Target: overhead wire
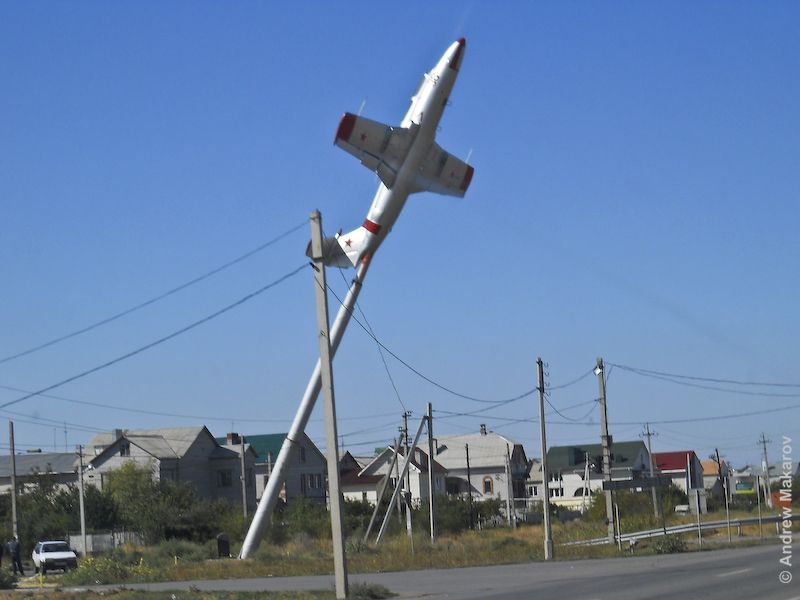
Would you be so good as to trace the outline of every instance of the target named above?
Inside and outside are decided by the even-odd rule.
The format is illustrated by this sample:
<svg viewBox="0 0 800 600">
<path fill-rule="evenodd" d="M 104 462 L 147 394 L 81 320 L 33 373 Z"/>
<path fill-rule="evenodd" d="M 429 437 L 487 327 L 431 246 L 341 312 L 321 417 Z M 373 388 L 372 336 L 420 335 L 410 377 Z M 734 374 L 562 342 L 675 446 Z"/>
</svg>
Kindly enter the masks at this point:
<svg viewBox="0 0 800 600">
<path fill-rule="evenodd" d="M 288 236 L 307 224 L 307 219 L 301 223 L 251 250 L 203 274 L 160 294 L 106 318 L 102 319 L 82 328 L 60 336 L 23 351 L 1 358 L 0 365 L 33 353 L 61 342 L 88 332 L 142 309 L 204 280 L 234 265 L 239 263 L 269 247 Z"/>
<path fill-rule="evenodd" d="M 391 356 L 412 372 L 435 387 L 450 394 L 460 398 L 475 402 L 497 405 L 509 403 L 532 395 L 537 390 L 534 388 L 511 398 L 500 400 L 491 400 L 483 399 L 460 393 L 432 379 L 421 372 L 402 359 L 384 344 L 373 334 L 369 330 L 353 313 L 351 309 L 350 316 L 362 329 L 370 337 Z M 326 286 L 330 292 L 342 306 L 345 306 L 343 301 L 329 285 Z"/>
<path fill-rule="evenodd" d="M 308 262 L 298 267 L 277 279 L 248 294 L 242 298 L 218 310 L 213 313 L 155 341 L 94 367 L 11 401 L 0 404 L 0 410 L 57 388 L 123 361 L 159 345 L 210 321 L 223 314 L 241 305 L 294 276 L 302 270 L 308 267 Z"/>
<path fill-rule="evenodd" d="M 639 374 L 651 374 L 666 377 L 709 382 L 730 384 L 746 386 L 771 387 L 787 387 L 800 388 L 800 383 L 767 382 L 759 381 L 752 381 L 693 376 L 646 369 L 613 363 L 606 363 L 616 366 L 621 369 Z"/>
<path fill-rule="evenodd" d="M 377 348 L 386 373 L 392 388 L 393 388 L 395 395 L 404 412 L 408 412 L 406 407 L 400 395 L 399 391 L 392 375 L 380 344 L 376 344 Z M 359 302 L 356 302 L 356 306 L 369 329 L 370 333 L 375 340 L 376 338 L 374 331 Z M 338 269 L 346 285 L 347 284 L 347 280 L 342 269 Z"/>
<path fill-rule="evenodd" d="M 664 381 L 678 385 L 726 393 L 749 396 L 783 398 L 800 398 L 800 393 L 792 394 L 742 390 L 707 385 L 687 380 L 682 380 L 678 378 L 679 376 L 659 374 L 660 373 L 627 367 L 619 365 L 614 365 L 621 369 L 635 374 L 640 376 Z M 751 382 L 736 382 L 729 379 L 726 383 L 738 385 L 749 385 L 780 386 L 794 387 L 796 384 L 771 384 Z"/>
</svg>

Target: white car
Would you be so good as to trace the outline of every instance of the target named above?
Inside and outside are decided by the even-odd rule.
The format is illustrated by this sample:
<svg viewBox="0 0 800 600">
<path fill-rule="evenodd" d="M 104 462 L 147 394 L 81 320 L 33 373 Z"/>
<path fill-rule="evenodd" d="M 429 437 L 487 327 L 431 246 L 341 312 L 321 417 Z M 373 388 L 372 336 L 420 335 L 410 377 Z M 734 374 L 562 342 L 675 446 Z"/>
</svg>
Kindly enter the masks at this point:
<svg viewBox="0 0 800 600">
<path fill-rule="evenodd" d="M 32 558 L 36 572 L 40 571 L 44 575 L 48 570 L 59 569 L 66 571 L 77 567 L 77 555 L 69 546 L 66 541 L 41 541 L 36 544 L 32 553 Z"/>
</svg>

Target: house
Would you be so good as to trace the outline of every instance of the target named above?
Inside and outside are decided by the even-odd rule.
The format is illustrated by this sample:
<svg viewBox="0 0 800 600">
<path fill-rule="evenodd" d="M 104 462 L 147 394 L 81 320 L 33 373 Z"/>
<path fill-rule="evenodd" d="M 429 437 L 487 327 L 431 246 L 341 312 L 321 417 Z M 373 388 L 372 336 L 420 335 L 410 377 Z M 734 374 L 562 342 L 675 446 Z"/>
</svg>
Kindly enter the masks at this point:
<svg viewBox="0 0 800 600">
<path fill-rule="evenodd" d="M 674 485 L 684 491 L 688 497 L 691 512 L 696 515 L 699 507 L 700 514 L 707 513 L 706 493 L 703 483 L 703 471 L 701 462 L 694 451 L 689 450 L 653 453 L 654 463 L 660 474 L 666 475 L 670 477 Z"/>
<path fill-rule="evenodd" d="M 384 479 L 389 475 L 390 489 L 393 490 L 397 481 L 396 475 L 402 467 L 405 457 L 404 448 L 400 449 L 395 468 L 390 471 L 395 455 L 394 446 L 389 446 L 380 452 L 362 467 L 358 460 L 349 453 L 345 454 L 340 461 L 340 472 L 342 473 L 341 488 L 345 499 L 365 500 L 375 504 Z M 429 468 L 432 468 L 434 476 L 434 493 L 445 493 L 446 469 L 436 461 L 429 461 L 427 453 L 417 447 L 411 457 L 408 474 L 412 504 L 418 505 L 429 500 Z"/>
<path fill-rule="evenodd" d="M 278 496 L 285 502 L 297 497 L 304 497 L 319 503 L 325 503 L 327 496 L 327 460 L 311 439 L 304 432 L 298 440 L 295 450 L 289 462 L 285 481 Z M 245 440 L 255 451 L 258 457 L 255 466 L 256 498 L 260 499 L 272 472 L 272 467 L 288 434 L 283 433 L 245 435 Z M 227 434 L 229 438 L 238 434 Z"/>
<path fill-rule="evenodd" d="M 19 492 L 30 487 L 38 486 L 40 481 L 46 477 L 49 484 L 62 488 L 78 483 L 78 467 L 79 459 L 77 453 L 45 453 L 40 450 L 15 455 L 16 484 Z M 12 460 L 10 455 L 1 455 L 0 460 L 0 493 L 5 493 L 11 491 Z"/>
<path fill-rule="evenodd" d="M 525 498 L 526 489 L 525 484 L 529 468 L 523 445 L 494 432 L 487 431 L 485 425 L 481 425 L 479 433 L 447 436 L 442 436 L 434 439 L 435 455 L 433 459 L 446 469 L 446 493 L 456 495 L 468 494 L 478 500 L 517 498 Z"/>
<path fill-rule="evenodd" d="M 548 489 L 551 503 L 576 510 L 586 510 L 588 497 L 592 492 L 601 491 L 603 482 L 606 478 L 603 472 L 603 449 L 601 444 L 585 444 L 568 446 L 551 446 L 547 453 Z M 629 441 L 613 442 L 611 448 L 611 480 L 628 480 L 648 476 L 650 467 L 649 456 L 645 444 L 640 441 Z M 538 480 L 541 486 L 541 465 Z"/>
<path fill-rule="evenodd" d="M 700 460 L 703 473 L 703 486 L 707 495 L 715 498 L 724 499 L 723 494 L 727 491 L 729 497 L 733 491 L 727 489 L 730 485 L 730 479 L 731 469 L 727 462 L 723 461 L 719 464 L 713 459 Z"/>
<path fill-rule="evenodd" d="M 375 504 L 379 492 L 386 474 L 362 474 L 362 470 L 371 463 L 374 457 L 356 457 L 348 451 L 340 459 L 340 486 L 343 496 L 346 500 L 365 501 Z"/>
<path fill-rule="evenodd" d="M 103 489 L 108 473 L 132 462 L 140 466 L 152 468 L 154 480 L 182 482 L 190 484 L 201 498 L 212 500 L 223 499 L 234 505 L 242 505 L 242 458 L 240 446 L 221 446 L 205 426 L 141 430 L 125 430 L 117 429 L 112 432 L 98 434 L 91 440 L 88 449 L 85 483 Z M 245 445 L 244 460 L 244 474 L 248 512 L 256 507 L 254 468 L 256 456 L 252 448 Z"/>
</svg>

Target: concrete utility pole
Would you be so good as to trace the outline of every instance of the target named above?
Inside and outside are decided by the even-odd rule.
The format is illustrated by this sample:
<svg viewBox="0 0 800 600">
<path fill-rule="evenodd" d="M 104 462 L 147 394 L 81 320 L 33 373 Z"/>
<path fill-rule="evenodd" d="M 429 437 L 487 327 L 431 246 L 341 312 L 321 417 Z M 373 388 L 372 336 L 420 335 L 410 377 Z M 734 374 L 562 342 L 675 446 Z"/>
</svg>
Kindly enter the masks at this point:
<svg viewBox="0 0 800 600">
<path fill-rule="evenodd" d="M 317 398 L 322 386 L 321 373 L 321 361 L 318 360 L 309 380 L 298 410 L 273 466 L 272 471 L 242 546 L 239 558 L 244 559 L 252 557 L 260 543 L 278 500 L 281 489 L 286 479 L 290 463 L 313 410 Z M 355 277 L 330 330 L 330 355 L 334 356 L 354 309 L 370 264 L 366 257 L 357 267 Z"/>
<path fill-rule="evenodd" d="M 506 488 L 507 497 L 506 501 L 507 517 L 509 527 L 516 528 L 516 523 L 512 516 L 512 502 L 513 490 L 511 474 L 511 465 L 508 444 L 506 444 L 506 448 L 507 454 L 505 467 L 507 484 Z"/>
<path fill-rule="evenodd" d="M 715 460 L 718 470 L 718 478 L 723 487 L 723 493 L 725 497 L 725 503 L 728 539 L 729 543 L 732 542 L 730 516 L 727 486 L 726 484 L 727 476 L 723 480 L 722 471 L 722 465 L 719 452 L 717 448 L 715 448 L 716 459 Z"/>
<path fill-rule="evenodd" d="M 612 439 L 608 432 L 606 394 L 606 390 L 604 374 L 604 364 L 601 356 L 597 361 L 596 367 L 594 372 L 598 376 L 599 394 L 599 398 L 601 413 L 601 437 L 603 456 L 603 469 L 606 481 L 611 482 L 611 451 Z M 608 525 L 608 536 L 609 542 L 613 544 L 615 541 L 615 532 L 613 502 L 613 492 L 609 489 L 605 490 L 606 510 Z"/>
<path fill-rule="evenodd" d="M 19 538 L 18 531 L 17 498 L 16 475 L 15 443 L 14 440 L 14 430 L 13 421 L 9 421 L 9 435 L 12 471 L 11 472 L 11 498 L 12 520 L 12 532 L 14 537 Z"/>
<path fill-rule="evenodd" d="M 406 520 L 406 528 L 410 543 L 411 553 L 414 554 L 414 547 L 411 508 L 411 498 L 410 469 L 403 480 L 404 491 L 402 495 L 405 508 Z M 410 460 L 408 437 L 408 417 L 412 414 L 408 411 L 404 411 L 403 416 L 403 425 L 404 447 L 405 454 Z"/>
<path fill-rule="evenodd" d="M 83 446 L 78 444 L 77 449 L 79 457 L 79 501 L 80 519 L 82 543 L 82 549 L 84 558 L 88 555 L 86 528 L 85 513 L 85 502 L 84 498 L 85 494 L 84 481 Z"/>
<path fill-rule="evenodd" d="M 471 474 L 469 454 L 469 445 L 465 443 L 466 463 L 467 472 L 468 490 L 468 501 L 469 519 L 470 529 L 474 528 L 473 510 L 472 493 L 471 478 Z"/>
<path fill-rule="evenodd" d="M 766 492 L 765 496 L 767 505 L 770 509 L 773 508 L 769 470 L 769 465 L 767 453 L 767 444 L 772 442 L 771 440 L 767 440 L 763 432 L 762 433 L 759 442 L 762 446 L 763 452 L 762 465 L 762 469 L 764 473 L 766 488 Z"/>
<path fill-rule="evenodd" d="M 428 476 L 429 498 L 430 526 L 430 533 L 431 543 L 435 543 L 436 533 L 436 512 L 435 489 L 435 476 L 433 466 L 435 457 L 434 452 L 433 425 L 432 403 L 427 403 L 427 422 L 428 444 Z"/>
<path fill-rule="evenodd" d="M 402 480 L 406 475 L 410 466 L 411 458 L 408 454 L 405 457 L 398 481 L 390 501 L 390 507 L 396 500 L 397 502 L 402 485 Z M 390 510 L 388 510 L 376 539 L 376 544 L 379 544 L 382 540 L 387 528 L 390 517 Z M 421 433 L 427 420 L 423 418 L 420 423 L 411 447 L 411 452 L 413 452 L 417 446 Z"/>
<path fill-rule="evenodd" d="M 319 211 L 314 211 L 311 216 L 312 244 L 312 257 L 315 269 L 315 284 L 322 387 L 324 398 L 327 456 L 327 467 L 329 490 L 331 523 L 335 574 L 336 599 L 345 599 L 349 593 L 343 530 L 343 499 L 340 487 L 339 458 L 333 375 L 328 312 L 327 287 L 323 257 L 321 216 Z"/>
<path fill-rule="evenodd" d="M 381 502 L 390 481 L 392 472 L 398 460 L 399 448 L 399 441 L 396 437 L 394 441 L 393 448 L 394 449 L 392 461 L 387 471 L 386 475 L 383 479 L 376 500 L 376 504 L 369 523 L 364 535 L 363 541 L 366 543 L 368 539 L 380 508 Z M 393 507 L 390 504 L 387 509 L 387 514 L 391 512 Z"/>
<path fill-rule="evenodd" d="M 654 477 L 654 460 L 652 455 L 651 438 L 657 434 L 650 430 L 649 423 L 646 423 L 645 432 L 641 436 L 647 438 L 647 447 L 650 465 L 649 468 L 650 479 Z M 655 519 L 660 519 L 660 510 L 657 493 L 657 489 L 654 485 L 651 489 L 654 514 Z"/>
<path fill-rule="evenodd" d="M 544 548 L 545 560 L 553 560 L 553 545 L 550 515 L 549 486 L 547 463 L 547 453 L 546 430 L 544 411 L 544 371 L 542 358 L 538 356 L 537 361 L 538 378 L 539 406 L 540 440 L 541 444 L 541 466 L 543 489 L 543 520 L 545 537 Z"/>
<path fill-rule="evenodd" d="M 241 482 L 242 502 L 244 519 L 246 520 L 248 515 L 247 502 L 247 494 L 246 492 L 247 488 L 245 462 L 245 453 L 244 436 L 240 436 L 240 460 Z"/>
</svg>

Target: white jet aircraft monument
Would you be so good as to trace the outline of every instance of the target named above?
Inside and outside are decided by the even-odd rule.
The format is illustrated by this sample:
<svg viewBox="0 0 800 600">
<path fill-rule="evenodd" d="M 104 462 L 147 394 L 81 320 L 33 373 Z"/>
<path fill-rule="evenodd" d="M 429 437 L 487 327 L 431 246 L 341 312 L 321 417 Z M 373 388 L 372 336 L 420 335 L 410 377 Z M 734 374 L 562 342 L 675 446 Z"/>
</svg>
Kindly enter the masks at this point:
<svg viewBox="0 0 800 600">
<path fill-rule="evenodd" d="M 323 240 L 323 255 L 326 266 L 356 267 L 356 275 L 330 331 L 331 357 L 335 354 L 354 307 L 371 258 L 391 230 L 410 194 L 425 191 L 454 196 L 463 197 L 469 187 L 474 168 L 446 152 L 435 142 L 435 135 L 464 57 L 465 39 L 461 38 L 449 47 L 430 73 L 426 73 L 408 111 L 398 128 L 348 113 L 341 120 L 333 143 L 356 157 L 366 166 L 377 173 L 381 181 L 366 218 L 358 229 Z M 290 456 L 309 419 L 321 387 L 321 367 L 318 361 L 290 430 L 282 446 L 265 490 L 242 547 L 240 558 L 249 558 L 258 547 L 286 477 Z M 310 257 L 310 244 L 307 253 Z"/>
</svg>

